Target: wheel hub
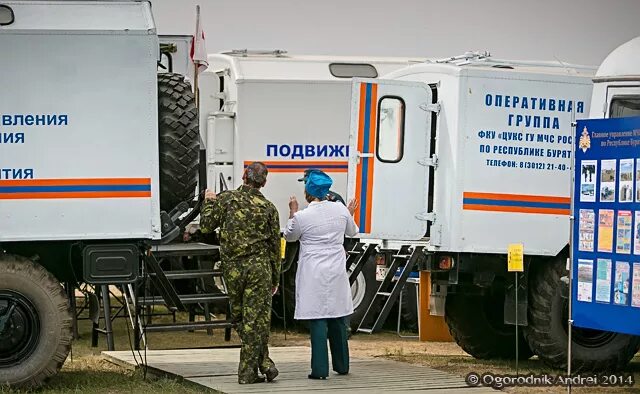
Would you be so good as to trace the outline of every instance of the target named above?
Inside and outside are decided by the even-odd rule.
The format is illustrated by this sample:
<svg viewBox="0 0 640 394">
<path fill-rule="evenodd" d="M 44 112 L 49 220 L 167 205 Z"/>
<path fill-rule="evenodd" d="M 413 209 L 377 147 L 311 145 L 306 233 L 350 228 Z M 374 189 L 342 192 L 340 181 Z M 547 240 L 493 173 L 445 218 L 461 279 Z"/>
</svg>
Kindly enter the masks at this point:
<svg viewBox="0 0 640 394">
<path fill-rule="evenodd" d="M 40 324 L 37 311 L 31 301 L 22 294 L 8 290 L 2 290 L 0 293 L 0 367 L 9 367 L 20 363 L 31 355 L 37 346 L 39 339 Z"/>
</svg>

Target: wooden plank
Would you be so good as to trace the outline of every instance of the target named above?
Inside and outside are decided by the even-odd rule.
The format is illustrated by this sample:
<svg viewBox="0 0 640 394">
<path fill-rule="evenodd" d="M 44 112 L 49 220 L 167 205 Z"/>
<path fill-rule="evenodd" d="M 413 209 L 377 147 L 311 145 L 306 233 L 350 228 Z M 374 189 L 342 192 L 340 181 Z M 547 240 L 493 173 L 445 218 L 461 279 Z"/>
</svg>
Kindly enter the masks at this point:
<svg viewBox="0 0 640 394">
<path fill-rule="evenodd" d="M 352 358 L 350 365 L 350 374 L 345 376 L 333 374 L 326 380 L 312 380 L 307 378 L 310 368 L 310 348 L 305 346 L 270 348 L 270 353 L 281 373 L 276 381 L 268 384 L 242 385 L 237 384 L 237 366 L 239 359 L 239 349 L 208 349 L 148 350 L 146 356 L 148 366 L 151 372 L 160 373 L 183 378 L 192 382 L 227 393 L 257 393 L 282 392 L 286 393 L 303 392 L 336 391 L 354 393 L 368 393 L 393 390 L 404 391 L 427 391 L 431 393 L 440 392 L 450 394 L 455 392 L 488 393 L 484 388 L 468 388 L 463 378 L 427 367 L 414 365 L 396 361 L 371 358 Z M 117 352 L 103 352 L 107 360 L 123 365 L 136 365 L 131 351 L 119 351 Z"/>
</svg>

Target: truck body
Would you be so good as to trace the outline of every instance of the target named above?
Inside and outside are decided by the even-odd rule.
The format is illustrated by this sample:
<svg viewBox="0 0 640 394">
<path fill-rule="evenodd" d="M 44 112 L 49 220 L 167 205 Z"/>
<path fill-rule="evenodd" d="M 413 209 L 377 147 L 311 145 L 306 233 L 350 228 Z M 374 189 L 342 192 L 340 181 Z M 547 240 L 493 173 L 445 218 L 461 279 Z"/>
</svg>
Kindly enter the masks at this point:
<svg viewBox="0 0 640 394">
<path fill-rule="evenodd" d="M 264 161 L 270 169 L 270 176 L 263 192 L 279 209 L 281 225 L 284 226 L 288 217 L 288 200 L 291 195 L 301 196 L 302 188 L 298 180 L 306 168 L 315 167 L 330 173 L 334 181 L 332 190 L 344 196 L 347 190 L 347 165 L 349 133 L 349 113 L 352 77 L 366 75 L 377 77 L 406 66 L 415 60 L 407 58 L 367 58 L 288 55 L 282 51 L 232 51 L 209 56 L 209 69 L 200 76 L 201 134 L 207 146 L 208 187 L 217 191 L 221 189 L 221 174 L 228 188 L 240 186 L 245 165 L 254 161 Z"/>
<path fill-rule="evenodd" d="M 589 106 L 593 68 L 535 63 L 519 63 L 488 59 L 460 66 L 454 63 L 422 63 L 389 74 L 375 87 L 376 81 L 360 81 L 355 84 L 352 111 L 350 181 L 349 195 L 364 201 L 360 208 L 370 216 L 368 226 L 363 221 L 365 215 L 360 216 L 361 237 L 401 241 L 422 239 L 428 231 L 428 250 L 437 252 L 501 254 L 510 243 L 524 243 L 528 255 L 555 256 L 568 244 L 570 200 L 572 119 L 586 116 Z M 367 98 L 359 93 L 363 83 L 377 90 L 377 102 L 372 96 L 365 119 L 373 113 L 379 125 L 385 114 L 378 108 L 385 105 L 384 97 L 396 97 L 402 100 L 400 121 L 392 130 L 378 125 L 375 158 L 363 159 L 358 146 L 360 107 Z M 359 196 L 355 193 L 366 159 L 375 172 Z M 388 143 L 398 161 L 385 162 L 379 152 Z M 403 213 L 387 210 L 391 204 L 404 207 Z M 436 106 L 437 117 L 433 118 L 429 105 Z M 371 138 L 376 135 L 372 122 Z M 386 136 L 390 142 L 380 141 Z"/>
<path fill-rule="evenodd" d="M 158 150 L 157 79 L 158 42 L 148 2 L 123 2 L 98 5 L 85 3 L 53 2 L 2 2 L 12 8 L 16 22 L 0 28 L 0 47 L 7 56 L 2 56 L 0 128 L 0 196 L 0 242 L 126 239 L 156 239 L 160 237 Z M 37 53 L 41 55 L 47 66 L 29 60 Z M 52 7 L 59 9 L 60 14 L 52 14 Z"/>
<path fill-rule="evenodd" d="M 75 311 L 69 306 L 77 288 L 84 283 L 95 285 L 91 298 L 102 289 L 105 332 L 110 333 L 108 285 L 137 284 L 152 246 L 173 240 L 178 232 L 173 218 L 186 207 L 180 202 L 193 199 L 197 180 L 198 130 L 194 96 L 184 76 L 168 72 L 158 74 L 161 50 L 149 1 L 1 1 L 0 6 L 0 150 L 0 336 L 0 386 L 37 387 L 60 369 L 70 350 Z M 171 37 L 177 48 L 165 53 L 183 53 L 188 39 Z M 187 57 L 175 67 L 187 70 Z M 100 312 L 92 309 L 92 319 Z M 61 283 L 67 283 L 67 295 Z"/>
</svg>

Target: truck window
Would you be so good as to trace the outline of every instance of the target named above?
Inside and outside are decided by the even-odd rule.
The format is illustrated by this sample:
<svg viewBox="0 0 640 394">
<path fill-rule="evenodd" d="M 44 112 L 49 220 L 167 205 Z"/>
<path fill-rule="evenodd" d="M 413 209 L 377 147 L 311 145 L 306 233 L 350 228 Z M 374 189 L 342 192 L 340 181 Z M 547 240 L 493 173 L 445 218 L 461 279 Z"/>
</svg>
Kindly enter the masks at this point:
<svg viewBox="0 0 640 394">
<path fill-rule="evenodd" d="M 640 116 L 640 96 L 628 96 L 624 97 L 614 97 L 611 102 L 610 111 L 610 118 L 629 117 Z"/>
<path fill-rule="evenodd" d="M 12 24 L 14 21 L 14 14 L 12 9 L 8 6 L 4 5 L 0 5 L 0 25 L 3 26 Z"/>
<path fill-rule="evenodd" d="M 376 68 L 372 65 L 368 64 L 342 63 L 333 63 L 329 65 L 330 72 L 334 77 L 341 78 L 351 78 L 355 77 L 370 78 L 376 78 L 378 75 Z"/>
<path fill-rule="evenodd" d="M 405 104 L 402 98 L 393 96 L 385 96 L 380 99 L 378 107 L 378 123 L 377 146 L 376 148 L 378 160 L 389 163 L 396 163 L 400 161 L 403 155 L 404 133 Z"/>
</svg>

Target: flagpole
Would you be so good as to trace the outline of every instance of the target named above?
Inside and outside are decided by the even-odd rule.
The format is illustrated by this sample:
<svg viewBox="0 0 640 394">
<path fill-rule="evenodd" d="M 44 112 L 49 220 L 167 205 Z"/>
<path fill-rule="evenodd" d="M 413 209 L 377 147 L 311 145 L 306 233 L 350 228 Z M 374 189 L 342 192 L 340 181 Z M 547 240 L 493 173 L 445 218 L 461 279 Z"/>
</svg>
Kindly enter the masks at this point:
<svg viewBox="0 0 640 394">
<path fill-rule="evenodd" d="M 198 120 L 202 119 L 200 116 L 199 87 L 198 85 L 201 61 L 198 51 L 197 41 L 200 39 L 199 35 L 202 34 L 202 38 L 204 38 L 200 24 L 200 5 L 196 5 L 196 30 L 193 39 L 192 47 L 193 51 L 192 56 L 194 57 L 193 61 L 194 71 L 194 96 L 196 109 Z M 199 163 L 198 186 L 199 194 L 201 199 L 204 192 L 207 188 L 207 173 L 206 146 L 201 133 L 199 130 L 199 139 L 200 143 L 199 156 Z M 206 61 L 206 47 L 205 49 L 205 63 Z M 202 130 L 202 125 L 199 126 Z"/>
<path fill-rule="evenodd" d="M 199 73 L 199 63 L 194 62 L 194 88 L 195 104 L 198 111 L 198 118 L 200 114 L 199 111 L 199 91 L 198 87 Z M 194 49 L 195 47 L 195 40 L 197 40 L 198 28 L 200 25 L 200 6 L 196 4 L 196 34 L 193 38 L 194 42 Z"/>
</svg>

